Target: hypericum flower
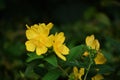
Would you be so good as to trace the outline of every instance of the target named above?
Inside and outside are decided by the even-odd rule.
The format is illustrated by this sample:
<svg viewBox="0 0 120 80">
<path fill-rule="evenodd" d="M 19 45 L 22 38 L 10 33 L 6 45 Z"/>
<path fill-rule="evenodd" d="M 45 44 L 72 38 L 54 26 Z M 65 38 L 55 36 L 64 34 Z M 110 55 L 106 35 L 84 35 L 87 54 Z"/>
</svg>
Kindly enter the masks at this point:
<svg viewBox="0 0 120 80">
<path fill-rule="evenodd" d="M 98 52 L 96 57 L 94 58 L 95 64 L 103 64 L 107 61 L 103 54 L 99 52 Z"/>
<path fill-rule="evenodd" d="M 96 39 L 95 39 L 94 35 L 90 35 L 92 36 L 87 36 L 85 41 L 87 46 L 92 47 L 90 48 L 94 49 L 98 51 L 100 49 L 100 45 L 98 40 Z M 87 52 L 88 51 L 84 52 L 84 54 L 82 55 L 87 56 L 90 54 Z"/>
<path fill-rule="evenodd" d="M 99 41 L 96 39 L 95 39 L 94 35 L 90 35 L 92 36 L 87 36 L 86 39 L 86 45 L 92 48 L 93 49 L 94 49 L 98 52 L 94 60 L 95 62 L 95 64 L 104 64 L 106 61 L 106 59 L 103 54 L 99 52 L 100 46 Z M 89 54 L 89 52 L 85 51 L 83 55 L 86 56 L 90 55 Z"/>
<path fill-rule="evenodd" d="M 59 32 L 61 33 L 56 33 L 54 37 L 53 48 L 57 56 L 63 60 L 66 61 L 66 57 L 62 55 L 68 55 L 69 53 L 69 48 L 64 44 L 63 44 L 65 40 L 65 37 L 63 32 Z"/>
<path fill-rule="evenodd" d="M 50 23 L 46 25 L 43 23 L 38 25 L 36 24 L 30 27 L 27 25 L 26 24 L 27 28 L 26 32 L 26 36 L 28 40 L 28 41 L 25 42 L 26 48 L 28 51 L 34 52 L 36 49 L 36 54 L 39 55 L 46 53 L 48 49 L 47 48 L 47 47 L 51 47 L 53 42 L 52 39 L 53 41 L 53 35 L 51 35 L 49 36 L 50 29 L 51 29 L 53 25 L 54 24 Z"/>
<path fill-rule="evenodd" d="M 103 80 L 105 78 L 100 74 L 98 74 L 96 75 L 90 79 L 94 80 Z"/>
<path fill-rule="evenodd" d="M 82 80 L 82 78 L 80 78 L 84 75 L 84 71 L 85 69 L 84 68 L 80 68 L 79 72 L 77 67 L 73 67 L 73 71 L 74 77 L 75 79 L 73 80 Z"/>
<path fill-rule="evenodd" d="M 95 39 L 94 35 L 90 35 L 92 36 L 87 36 L 86 39 L 86 45 L 92 48 L 93 49 L 99 50 L 100 49 L 100 45 L 98 40 L 96 39 Z"/>
</svg>

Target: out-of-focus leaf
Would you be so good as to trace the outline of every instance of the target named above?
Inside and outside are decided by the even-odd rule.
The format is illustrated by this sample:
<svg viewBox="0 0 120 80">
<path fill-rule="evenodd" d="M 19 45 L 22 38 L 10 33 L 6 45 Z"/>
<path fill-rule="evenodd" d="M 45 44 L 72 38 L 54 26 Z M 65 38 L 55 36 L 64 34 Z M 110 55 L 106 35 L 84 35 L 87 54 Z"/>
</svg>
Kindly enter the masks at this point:
<svg viewBox="0 0 120 80">
<path fill-rule="evenodd" d="M 112 54 L 105 51 L 102 51 L 102 52 L 107 60 L 107 61 L 109 64 L 112 60 Z"/>
<path fill-rule="evenodd" d="M 34 80 L 38 80 L 39 76 L 40 75 L 37 75 L 34 71 L 34 67 L 36 63 L 32 63 L 28 65 L 25 71 L 25 77 L 26 77 L 30 78 Z"/>
<path fill-rule="evenodd" d="M 53 56 L 49 56 L 44 59 L 46 61 L 55 67 L 57 67 L 57 60 L 55 55 L 51 55 Z"/>
<path fill-rule="evenodd" d="M 108 0 L 110 1 L 105 0 L 101 0 L 101 5 L 104 6 L 110 6 L 114 4 L 116 4 L 117 0 Z"/>
<path fill-rule="evenodd" d="M 30 62 L 36 59 L 40 59 L 44 57 L 41 55 L 39 56 L 34 53 L 28 53 L 28 57 L 29 56 L 27 60 L 25 61 Z"/>
<path fill-rule="evenodd" d="M 102 74 L 114 71 L 114 68 L 107 65 L 98 65 L 99 70 L 98 73 Z"/>
<path fill-rule="evenodd" d="M 44 80 L 57 80 L 57 79 L 61 74 L 61 72 L 57 69 L 52 70 L 48 71 L 48 73 L 41 79 Z"/>
<path fill-rule="evenodd" d="M 95 8 L 96 7 L 93 7 L 89 8 L 85 11 L 84 16 L 85 20 L 89 20 L 94 16 L 96 11 Z"/>
<path fill-rule="evenodd" d="M 87 31 L 91 33 L 94 32 L 99 32 L 100 30 L 101 29 L 97 26 L 96 26 L 92 23 L 89 23 L 85 24 L 85 29 L 84 29 L 87 33 Z"/>
<path fill-rule="evenodd" d="M 5 53 L 9 55 L 12 56 L 18 56 L 22 55 L 25 49 L 25 45 L 24 44 L 19 42 L 15 43 L 11 43 L 7 42 L 4 44 L 4 49 L 5 49 L 7 53 Z M 14 45 L 14 46 L 13 47 L 13 45 Z M 8 53 L 9 53 L 10 54 L 8 54 Z"/>
<path fill-rule="evenodd" d="M 97 14 L 96 15 L 96 19 L 100 22 L 108 26 L 112 25 L 110 23 L 110 22 L 109 18 L 104 14 L 103 13 L 99 13 Z"/>
</svg>

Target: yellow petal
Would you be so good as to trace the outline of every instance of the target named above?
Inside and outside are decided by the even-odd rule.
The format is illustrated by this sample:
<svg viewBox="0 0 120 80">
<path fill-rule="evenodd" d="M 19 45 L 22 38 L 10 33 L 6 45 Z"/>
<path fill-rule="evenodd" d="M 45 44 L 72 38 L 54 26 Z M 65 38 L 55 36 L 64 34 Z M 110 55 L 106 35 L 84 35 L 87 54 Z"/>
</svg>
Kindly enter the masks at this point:
<svg viewBox="0 0 120 80">
<path fill-rule="evenodd" d="M 93 40 L 93 42 L 91 44 L 92 49 L 94 49 L 99 50 L 100 46 L 99 41 L 97 39 Z"/>
<path fill-rule="evenodd" d="M 46 25 L 44 24 L 46 23 L 42 23 L 40 24 L 39 25 L 40 29 L 40 33 L 45 34 L 43 35 L 48 36 L 50 31 L 53 26 L 53 25 L 54 24 L 50 23 Z"/>
<path fill-rule="evenodd" d="M 84 71 L 85 69 L 84 68 L 80 68 L 78 76 L 79 79 L 82 80 L 82 78 L 80 78 L 84 75 Z"/>
<path fill-rule="evenodd" d="M 60 47 L 60 52 L 64 55 L 70 54 L 69 53 L 69 48 L 67 46 L 63 45 Z"/>
<path fill-rule="evenodd" d="M 90 79 L 94 80 L 103 80 L 104 78 L 102 75 L 98 74 L 96 75 Z"/>
<path fill-rule="evenodd" d="M 43 35 L 45 34 L 39 36 L 39 40 L 42 44 L 46 45 L 48 41 L 48 37 L 46 36 Z"/>
<path fill-rule="evenodd" d="M 96 38 L 93 42 L 92 50 L 93 49 L 99 50 L 100 49 L 100 45 L 98 40 Z"/>
<path fill-rule="evenodd" d="M 56 51 L 56 55 L 63 60 L 66 61 L 66 57 L 65 57 L 60 53 Z"/>
<path fill-rule="evenodd" d="M 39 35 L 32 29 L 28 29 L 27 31 L 26 29 L 26 35 L 27 39 L 32 39 L 36 37 L 37 36 Z"/>
<path fill-rule="evenodd" d="M 77 67 L 73 67 L 73 71 L 75 78 L 78 78 L 78 68 Z"/>
<path fill-rule="evenodd" d="M 41 43 L 47 47 L 51 47 L 53 43 L 54 37 L 53 35 L 48 36 L 40 35 L 38 38 L 38 39 L 40 42 Z M 37 38 L 36 37 L 36 39 L 37 39 Z"/>
<path fill-rule="evenodd" d="M 53 48 L 57 56 L 63 60 L 66 61 L 66 59 L 62 54 L 60 51 L 59 47 L 57 47 L 59 46 L 54 43 L 53 46 Z"/>
<path fill-rule="evenodd" d="M 56 32 L 55 37 L 55 42 L 57 42 L 61 44 L 65 41 L 65 37 L 63 32 L 60 32 L 58 35 Z"/>
<path fill-rule="evenodd" d="M 45 23 L 41 23 L 40 25 L 39 23 L 39 27 L 43 28 L 44 30 L 46 27 Z"/>
<path fill-rule="evenodd" d="M 26 41 L 25 43 L 27 51 L 31 51 L 31 52 L 35 51 L 35 47 L 37 47 L 31 42 L 33 41 Z"/>
<path fill-rule="evenodd" d="M 50 35 L 47 40 L 48 40 L 46 44 L 47 47 L 51 47 L 53 45 L 54 35 Z"/>
<path fill-rule="evenodd" d="M 103 54 L 101 53 L 97 53 L 97 55 L 94 60 L 95 62 L 95 64 L 103 64 L 107 61 Z"/>
<path fill-rule="evenodd" d="M 84 68 L 80 68 L 79 73 L 82 75 L 84 75 L 84 71 L 85 69 Z"/>
<path fill-rule="evenodd" d="M 62 55 L 66 55 L 69 54 L 69 50 L 65 45 L 57 43 L 54 43 L 53 46 L 53 48 L 57 56 L 65 61 L 66 61 L 66 58 Z"/>
<path fill-rule="evenodd" d="M 38 30 L 39 26 L 38 24 L 35 24 L 31 26 L 31 30 L 32 29 L 36 30 L 34 31 Z"/>
<path fill-rule="evenodd" d="M 48 26 L 43 23 L 41 25 L 41 27 L 44 29 L 42 31 L 44 35 L 48 36 L 50 31 L 51 30 L 47 27 Z"/>
<path fill-rule="evenodd" d="M 51 24 L 50 22 L 48 25 L 47 23 L 47 28 L 50 30 L 53 26 L 52 22 Z"/>
<path fill-rule="evenodd" d="M 38 55 L 45 54 L 46 53 L 48 49 L 44 46 L 42 47 L 37 47 L 36 50 L 36 54 Z"/>
<path fill-rule="evenodd" d="M 48 36 L 50 31 L 47 29 L 43 29 L 43 31 L 41 31 L 41 36 L 43 33 L 44 36 Z"/>
<path fill-rule="evenodd" d="M 86 45 L 91 47 L 92 42 L 93 44 L 94 39 L 94 35 L 90 35 L 92 36 L 87 36 L 86 39 Z"/>
</svg>

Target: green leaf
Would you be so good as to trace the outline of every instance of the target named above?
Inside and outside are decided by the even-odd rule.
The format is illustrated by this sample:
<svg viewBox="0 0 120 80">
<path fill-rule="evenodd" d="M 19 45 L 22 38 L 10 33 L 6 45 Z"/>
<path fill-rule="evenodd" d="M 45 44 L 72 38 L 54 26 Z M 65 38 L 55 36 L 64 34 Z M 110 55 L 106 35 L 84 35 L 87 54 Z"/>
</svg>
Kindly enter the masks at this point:
<svg viewBox="0 0 120 80">
<path fill-rule="evenodd" d="M 41 79 L 44 80 L 57 80 L 57 79 L 61 74 L 61 72 L 57 69 L 53 69 L 55 70 L 51 70 Z"/>
<path fill-rule="evenodd" d="M 45 58 L 41 55 L 39 56 L 34 53 L 28 53 L 28 57 L 29 56 L 27 60 L 26 61 L 26 62 L 30 62 L 36 59 L 38 59 Z"/>
<path fill-rule="evenodd" d="M 110 22 L 109 18 L 104 14 L 102 13 L 100 13 L 96 15 L 96 19 L 100 22 L 108 26 L 112 25 L 110 23 Z"/>
<path fill-rule="evenodd" d="M 114 68 L 108 65 L 97 65 L 98 70 L 99 69 L 98 73 L 102 74 L 110 72 L 113 72 L 114 70 Z"/>
<path fill-rule="evenodd" d="M 25 49 L 25 45 L 23 43 L 19 42 L 14 43 L 6 42 L 4 46 L 4 47 L 7 52 L 6 54 L 8 54 L 8 55 L 17 57 L 22 55 L 23 54 L 25 50 L 23 49 Z M 14 45 L 14 46 L 13 47 L 13 45 Z"/>
<path fill-rule="evenodd" d="M 51 55 L 53 56 L 49 56 L 44 59 L 46 61 L 50 64 L 54 66 L 55 67 L 57 67 L 57 60 L 55 55 Z"/>
<path fill-rule="evenodd" d="M 83 52 L 87 50 L 87 46 L 83 45 L 78 45 L 80 46 L 73 47 L 70 51 L 70 53 L 67 57 L 68 61 L 70 60 L 77 59 L 75 58 L 79 56 L 80 58 L 80 56 Z"/>
<path fill-rule="evenodd" d="M 95 15 L 96 11 L 95 7 L 91 7 L 89 8 L 85 11 L 84 16 L 85 20 L 88 20 L 93 19 L 91 18 Z"/>
<path fill-rule="evenodd" d="M 37 64 L 35 63 L 30 63 L 27 67 L 24 74 L 25 74 L 25 77 L 31 78 L 35 80 L 38 80 L 39 76 L 40 75 L 37 75 L 34 71 L 34 66 Z"/>
</svg>

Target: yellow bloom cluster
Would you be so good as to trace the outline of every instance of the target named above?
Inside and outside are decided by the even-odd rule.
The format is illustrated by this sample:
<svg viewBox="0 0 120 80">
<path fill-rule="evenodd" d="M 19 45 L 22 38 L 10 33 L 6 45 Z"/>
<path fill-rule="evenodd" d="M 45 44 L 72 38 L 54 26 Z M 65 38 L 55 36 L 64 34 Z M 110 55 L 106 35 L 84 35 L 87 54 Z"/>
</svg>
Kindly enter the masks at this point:
<svg viewBox="0 0 120 80">
<path fill-rule="evenodd" d="M 82 80 L 82 76 L 84 75 L 85 71 L 85 69 L 84 68 L 80 68 L 78 72 L 78 68 L 77 67 L 73 67 L 74 80 Z M 101 74 L 97 74 L 90 79 L 92 80 L 103 80 L 104 78 Z"/>
<path fill-rule="evenodd" d="M 82 80 L 82 78 L 81 78 L 84 74 L 85 69 L 84 68 L 80 68 L 79 71 L 77 67 L 73 67 L 73 71 L 74 77 L 75 79 L 73 80 Z"/>
<path fill-rule="evenodd" d="M 27 25 L 26 36 L 28 40 L 27 42 L 26 40 L 25 46 L 26 44 L 26 48 L 27 50 L 32 52 L 36 50 L 36 54 L 39 55 L 46 53 L 48 49 L 47 48 L 47 47 L 51 47 L 52 45 L 52 41 L 51 40 L 53 37 L 53 35 L 50 35 L 49 37 L 49 32 L 53 25 L 54 24 L 50 23 L 47 25 L 46 25 L 43 23 L 38 25 L 36 24 L 30 27 L 28 26 Z"/>
<path fill-rule="evenodd" d="M 94 35 L 90 35 L 92 36 L 87 36 L 86 39 L 86 45 L 93 49 L 94 49 L 98 52 L 97 55 L 94 60 L 96 64 L 104 64 L 106 62 L 106 58 L 104 56 L 100 51 L 99 53 L 100 46 L 99 41 L 96 39 L 95 39 Z M 87 52 L 86 52 L 82 55 L 87 56 L 90 54 Z"/>
<path fill-rule="evenodd" d="M 63 60 L 66 61 L 66 58 L 62 55 L 66 55 L 69 54 L 69 48 L 68 48 L 63 44 L 65 40 L 65 37 L 63 32 L 62 32 L 58 34 L 56 32 L 55 37 L 52 33 L 52 35 L 49 35 L 50 31 L 53 26 L 53 25 L 54 24 L 50 23 L 46 25 L 45 23 L 40 23 L 42 24 L 36 24 L 30 27 L 27 25 L 26 24 L 27 28 L 26 32 L 26 36 L 28 40 L 28 41 L 25 42 L 26 47 L 27 51 L 29 51 L 34 52 L 36 49 L 36 54 L 39 55 L 45 54 L 48 50 L 49 47 L 53 46 L 53 48 L 57 56 Z"/>
</svg>

